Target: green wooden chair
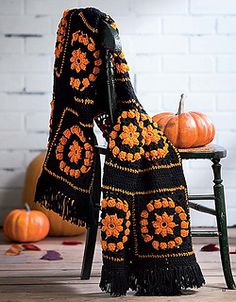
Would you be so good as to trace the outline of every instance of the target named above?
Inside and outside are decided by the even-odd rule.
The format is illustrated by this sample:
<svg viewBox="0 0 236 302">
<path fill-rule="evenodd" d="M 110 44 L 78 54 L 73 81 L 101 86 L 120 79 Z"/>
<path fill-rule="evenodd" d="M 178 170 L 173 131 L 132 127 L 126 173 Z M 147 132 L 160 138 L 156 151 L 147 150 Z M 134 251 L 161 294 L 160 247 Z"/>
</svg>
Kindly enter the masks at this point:
<svg viewBox="0 0 236 302">
<path fill-rule="evenodd" d="M 226 157 L 227 151 L 223 147 L 216 145 L 210 145 L 205 147 L 183 150 L 185 149 L 179 150 L 183 160 L 198 159 L 207 159 L 212 162 L 213 178 L 213 194 L 195 195 L 189 195 L 189 207 L 201 212 L 207 213 L 216 217 L 217 227 L 217 231 L 193 231 L 192 234 L 193 237 L 219 237 L 219 242 L 221 258 L 222 265 L 225 279 L 228 289 L 236 289 L 235 283 L 233 277 L 230 262 L 228 241 L 225 198 L 223 180 L 221 177 L 221 167 L 220 160 Z M 192 200 L 214 200 L 215 205 L 214 209 L 201 205 L 191 201 Z"/>
</svg>

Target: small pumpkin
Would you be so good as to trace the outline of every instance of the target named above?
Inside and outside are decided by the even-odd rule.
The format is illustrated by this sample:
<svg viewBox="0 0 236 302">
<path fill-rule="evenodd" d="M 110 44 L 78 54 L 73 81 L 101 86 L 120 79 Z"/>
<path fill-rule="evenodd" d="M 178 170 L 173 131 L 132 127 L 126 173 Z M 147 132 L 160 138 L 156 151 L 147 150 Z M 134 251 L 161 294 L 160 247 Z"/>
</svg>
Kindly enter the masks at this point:
<svg viewBox="0 0 236 302">
<path fill-rule="evenodd" d="M 153 117 L 154 122 L 156 122 L 160 128 L 175 147 L 180 148 L 190 148 L 204 146 L 210 143 L 214 139 L 215 133 L 215 128 L 212 122 L 208 118 L 205 114 L 198 112 L 184 112 L 184 95 L 182 94 L 180 99 L 178 111 L 176 114 L 170 112 L 166 112 L 158 114 Z"/>
<path fill-rule="evenodd" d="M 62 219 L 63 218 L 56 213 L 43 207 L 39 204 L 34 202 L 34 198 L 38 177 L 40 176 L 46 152 L 42 152 L 33 159 L 27 168 L 23 189 L 23 201 L 28 203 L 31 209 L 37 210 L 42 212 L 49 218 L 50 224 L 49 236 L 76 236 L 81 234 L 85 232 L 87 228 L 78 226 L 67 221 Z"/>
<path fill-rule="evenodd" d="M 39 241 L 45 238 L 48 234 L 50 225 L 47 216 L 43 213 L 39 211 L 33 210 L 31 211 L 28 205 L 26 203 L 26 209 L 16 209 L 12 211 L 8 214 L 4 220 L 3 229 L 5 236 L 14 241 L 21 242 L 32 242 Z"/>
</svg>

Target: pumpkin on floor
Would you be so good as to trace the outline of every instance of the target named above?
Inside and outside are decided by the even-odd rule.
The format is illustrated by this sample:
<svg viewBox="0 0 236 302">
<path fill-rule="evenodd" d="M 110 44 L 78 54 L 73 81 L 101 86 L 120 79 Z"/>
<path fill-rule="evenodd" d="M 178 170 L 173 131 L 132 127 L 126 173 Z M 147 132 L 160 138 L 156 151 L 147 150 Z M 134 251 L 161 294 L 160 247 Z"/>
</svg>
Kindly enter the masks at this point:
<svg viewBox="0 0 236 302">
<path fill-rule="evenodd" d="M 33 242 L 41 240 L 45 238 L 48 234 L 50 225 L 47 216 L 43 213 L 39 211 L 33 210 L 31 211 L 28 205 L 26 203 L 26 209 L 16 209 L 12 211 L 8 214 L 4 220 L 3 229 L 5 236 L 14 241 L 21 242 Z"/>
<path fill-rule="evenodd" d="M 180 148 L 188 148 L 199 147 L 204 146 L 208 144 L 214 139 L 215 133 L 215 128 L 212 122 L 208 118 L 205 114 L 198 112 L 184 112 L 184 95 L 182 94 L 180 99 L 178 111 L 176 114 L 170 112 L 166 112 L 158 114 L 153 117 L 154 122 L 156 122 L 161 130 L 162 130 L 175 147 Z"/>
<path fill-rule="evenodd" d="M 42 152 L 37 156 L 35 157 L 29 165 L 26 172 L 25 180 L 23 190 L 23 201 L 28 203 L 32 209 L 40 211 L 44 213 L 48 217 L 50 224 L 49 236 L 76 236 L 81 234 L 85 232 L 86 228 L 84 227 L 80 227 L 76 225 L 62 219 L 59 215 L 54 212 L 47 209 L 34 202 L 34 198 L 37 181 L 42 169 L 43 162 L 46 154 L 46 152 Z"/>
</svg>

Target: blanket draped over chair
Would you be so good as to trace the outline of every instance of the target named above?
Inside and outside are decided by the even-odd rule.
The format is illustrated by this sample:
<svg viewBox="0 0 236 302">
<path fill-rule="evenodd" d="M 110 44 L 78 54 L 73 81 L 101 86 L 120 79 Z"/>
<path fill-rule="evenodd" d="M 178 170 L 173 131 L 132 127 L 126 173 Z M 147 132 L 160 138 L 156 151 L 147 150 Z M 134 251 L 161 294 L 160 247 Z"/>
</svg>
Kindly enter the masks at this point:
<svg viewBox="0 0 236 302">
<path fill-rule="evenodd" d="M 103 254 L 103 264 L 100 285 L 101 289 L 115 295 L 125 295 L 128 289 L 135 290 L 137 295 L 169 295 L 176 294 L 182 289 L 202 286 L 204 280 L 192 248 L 190 228 L 187 189 L 179 153 L 145 111 L 135 95 L 128 72 L 129 68 L 123 53 L 113 53 L 114 76 L 117 105 L 114 124 L 110 122 L 105 108 L 106 88 L 104 52 L 99 43 L 100 39 L 102 20 L 118 31 L 116 23 L 107 15 L 94 8 L 65 10 L 58 28 L 55 55 L 53 94 L 51 104 L 50 130 L 46 157 L 44 163 L 42 173 L 38 181 L 35 200 L 48 209 L 52 210 L 73 224 L 94 225 L 93 206 L 91 195 L 93 188 L 95 164 L 98 159 L 94 154 L 96 139 L 94 133 L 94 119 L 108 140 L 107 154 L 105 159 L 102 190 L 104 195 L 101 204 L 101 243 Z"/>
</svg>

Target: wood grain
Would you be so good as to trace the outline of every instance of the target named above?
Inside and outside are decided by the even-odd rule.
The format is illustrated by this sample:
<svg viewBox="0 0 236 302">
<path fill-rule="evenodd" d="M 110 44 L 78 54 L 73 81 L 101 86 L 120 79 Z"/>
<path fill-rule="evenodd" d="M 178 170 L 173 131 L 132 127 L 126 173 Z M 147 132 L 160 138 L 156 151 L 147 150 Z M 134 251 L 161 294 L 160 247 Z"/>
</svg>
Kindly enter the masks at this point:
<svg viewBox="0 0 236 302">
<path fill-rule="evenodd" d="M 80 280 L 80 272 L 82 264 L 85 236 L 79 237 L 67 238 L 68 239 L 82 240 L 83 244 L 74 246 L 68 246 L 61 244 L 65 238 L 48 238 L 36 243 L 43 251 L 23 251 L 19 256 L 5 256 L 4 254 L 11 244 L 11 242 L 7 241 L 0 231 L 0 302 L 34 301 L 79 302 L 97 302 L 112 299 L 112 301 L 134 301 L 139 300 L 140 302 L 147 301 L 153 302 L 158 301 L 163 301 L 163 297 L 136 297 L 133 292 L 129 292 L 127 296 L 116 298 L 102 292 L 99 287 L 100 275 L 102 262 L 101 251 L 99 241 L 97 244 L 95 253 L 91 278 L 88 280 Z M 213 243 L 217 243 L 217 239 L 213 238 L 194 238 L 194 248 L 197 258 L 202 270 L 207 283 L 204 288 L 184 292 L 183 295 L 174 297 L 175 302 L 183 301 L 214 302 L 218 301 L 231 302 L 236 301 L 236 291 L 227 290 L 225 285 L 219 252 L 201 252 L 200 249 L 204 244 Z M 39 260 L 45 251 L 51 249 L 56 250 L 62 254 L 64 260 L 52 261 Z M 230 239 L 230 250 L 236 250 L 236 229 L 229 229 Z M 231 255 L 231 260 L 234 276 L 236 280 L 236 255 Z M 165 297 L 165 302 L 173 302 L 173 297 Z"/>
</svg>

